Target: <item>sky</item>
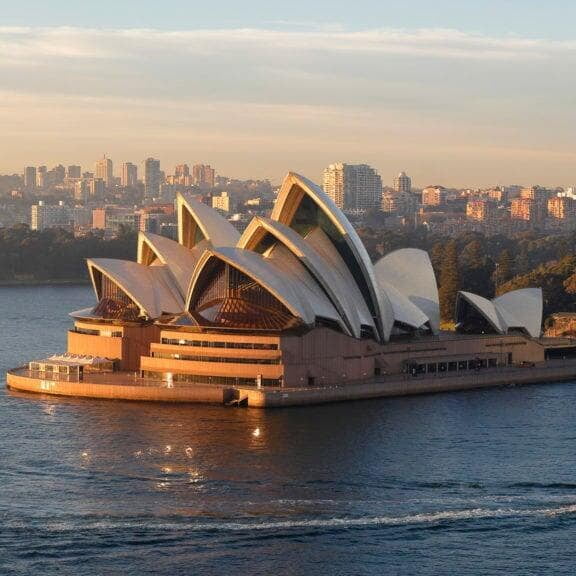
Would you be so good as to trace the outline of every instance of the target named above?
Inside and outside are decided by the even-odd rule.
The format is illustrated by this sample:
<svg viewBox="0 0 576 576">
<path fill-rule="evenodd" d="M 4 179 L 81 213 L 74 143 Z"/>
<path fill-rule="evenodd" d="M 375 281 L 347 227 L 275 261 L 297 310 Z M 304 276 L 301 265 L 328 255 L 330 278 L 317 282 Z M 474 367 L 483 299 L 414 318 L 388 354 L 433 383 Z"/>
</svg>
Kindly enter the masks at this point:
<svg viewBox="0 0 576 576">
<path fill-rule="evenodd" d="M 116 0 L 21 0 L 0 2 L 0 173 L 22 172 L 24 165 L 82 164 L 87 170 L 106 152 L 118 165 L 124 161 L 142 162 L 147 155 L 159 158 L 168 174 L 176 163 L 210 163 L 220 174 L 243 178 L 268 178 L 277 183 L 288 170 L 298 171 L 318 181 L 325 166 L 338 161 L 373 164 L 388 185 L 401 169 L 411 175 L 416 185 L 481 186 L 513 184 L 576 185 L 576 30 L 576 3 L 571 0 L 483 0 L 409 0 L 305 1 L 277 2 L 264 1 Z"/>
</svg>

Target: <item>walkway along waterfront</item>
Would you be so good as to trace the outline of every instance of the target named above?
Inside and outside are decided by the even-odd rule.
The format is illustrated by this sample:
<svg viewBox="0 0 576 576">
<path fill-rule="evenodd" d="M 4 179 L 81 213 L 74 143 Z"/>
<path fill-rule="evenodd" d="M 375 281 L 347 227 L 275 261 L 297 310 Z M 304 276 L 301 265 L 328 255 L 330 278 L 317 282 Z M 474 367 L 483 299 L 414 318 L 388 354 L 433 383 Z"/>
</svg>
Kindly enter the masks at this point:
<svg viewBox="0 0 576 576">
<path fill-rule="evenodd" d="M 468 372 L 463 375 L 442 374 L 418 376 L 404 375 L 384 376 L 336 385 L 289 388 L 278 387 L 232 386 L 213 384 L 196 384 L 176 383 L 170 386 L 165 382 L 139 378 L 135 373 L 90 374 L 81 381 L 62 378 L 49 380 L 41 379 L 26 368 L 20 368 L 9 372 L 7 376 L 7 387 L 11 390 L 52 395 L 121 400 L 204 403 L 228 405 L 232 403 L 258 408 L 267 408 L 309 405 L 343 401 L 467 390 L 499 386 L 557 382 L 576 379 L 576 359 L 557 359 L 534 366 L 529 365 L 502 367 Z"/>
</svg>

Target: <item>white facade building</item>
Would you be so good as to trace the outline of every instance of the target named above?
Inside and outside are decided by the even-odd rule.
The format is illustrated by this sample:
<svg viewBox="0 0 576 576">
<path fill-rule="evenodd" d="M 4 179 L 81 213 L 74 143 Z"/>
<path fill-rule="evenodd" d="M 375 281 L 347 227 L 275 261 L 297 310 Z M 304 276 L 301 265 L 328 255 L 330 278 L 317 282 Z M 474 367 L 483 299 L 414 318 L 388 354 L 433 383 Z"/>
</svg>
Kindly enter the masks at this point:
<svg viewBox="0 0 576 576">
<path fill-rule="evenodd" d="M 342 211 L 364 211 L 380 207 L 382 198 L 382 183 L 381 178 L 375 170 L 366 164 L 354 165 L 342 163 L 330 164 L 324 171 L 323 188 L 326 193 Z"/>
</svg>

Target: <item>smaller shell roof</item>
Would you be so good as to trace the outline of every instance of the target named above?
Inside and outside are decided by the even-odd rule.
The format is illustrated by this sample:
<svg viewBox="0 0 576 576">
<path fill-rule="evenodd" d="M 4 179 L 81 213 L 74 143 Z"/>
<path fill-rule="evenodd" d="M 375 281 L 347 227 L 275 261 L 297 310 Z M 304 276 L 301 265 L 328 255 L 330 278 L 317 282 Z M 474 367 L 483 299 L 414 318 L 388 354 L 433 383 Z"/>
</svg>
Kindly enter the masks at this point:
<svg viewBox="0 0 576 576">
<path fill-rule="evenodd" d="M 543 306 L 542 290 L 538 288 L 528 288 L 508 292 L 492 300 L 467 292 L 458 292 L 458 298 L 464 298 L 479 311 L 494 328 L 498 332 L 504 334 L 511 329 L 523 329 L 533 338 L 539 337 L 541 333 Z"/>
<path fill-rule="evenodd" d="M 154 266 L 150 267 L 130 261 L 111 259 L 89 259 L 87 262 L 96 295 L 99 299 L 98 289 L 93 270 L 98 270 L 113 282 L 140 307 L 142 314 L 154 319 L 159 317 L 164 313 L 177 313 L 183 311 L 183 300 L 180 295 L 177 285 L 165 266 Z"/>
<path fill-rule="evenodd" d="M 481 296 L 469 292 L 461 291 L 458 294 L 458 298 L 463 298 L 485 317 L 489 323 L 498 333 L 505 333 L 506 327 L 502 320 L 502 319 L 492 301 Z"/>
<path fill-rule="evenodd" d="M 493 301 L 496 307 L 499 311 L 503 311 L 510 316 L 506 321 L 509 328 L 516 327 L 524 328 L 533 337 L 539 337 L 541 333 L 543 310 L 543 294 L 541 288 L 527 288 L 508 292 L 498 297 Z"/>
<path fill-rule="evenodd" d="M 440 326 L 440 311 L 438 289 L 435 275 L 428 253 L 419 249 L 408 248 L 394 251 L 380 259 L 374 266 L 377 280 L 379 284 L 385 283 L 392 286 L 428 317 L 433 332 L 438 333 Z"/>
<path fill-rule="evenodd" d="M 429 321 L 429 317 L 404 294 L 397 290 L 395 286 L 383 280 L 378 280 L 382 289 L 385 290 L 392 305 L 395 321 L 397 321 L 417 329 L 422 327 Z"/>
<path fill-rule="evenodd" d="M 194 268 L 207 243 L 204 241 L 193 248 L 189 249 L 170 239 L 162 236 L 144 232 L 140 232 L 138 239 L 138 250 L 137 263 L 147 265 L 145 261 L 147 248 L 154 254 L 160 263 L 168 267 L 178 285 L 182 299 L 183 301 L 186 295 Z"/>
<path fill-rule="evenodd" d="M 183 234 L 182 209 L 186 209 L 191 216 L 206 240 L 216 247 L 235 246 L 240 238 L 240 235 L 236 228 L 220 215 L 217 211 L 195 199 L 179 193 L 177 197 L 179 224 L 179 240 L 180 244 L 184 244 L 183 239 Z"/>
</svg>

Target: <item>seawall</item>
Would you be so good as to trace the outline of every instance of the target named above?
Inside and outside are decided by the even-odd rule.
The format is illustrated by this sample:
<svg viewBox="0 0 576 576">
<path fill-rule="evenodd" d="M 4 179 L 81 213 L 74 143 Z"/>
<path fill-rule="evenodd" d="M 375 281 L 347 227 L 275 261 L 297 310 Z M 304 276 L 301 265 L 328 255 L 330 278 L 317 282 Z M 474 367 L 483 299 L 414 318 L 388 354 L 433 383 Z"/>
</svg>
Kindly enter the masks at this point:
<svg viewBox="0 0 576 576">
<path fill-rule="evenodd" d="M 167 387 L 165 383 L 146 381 L 135 378 L 133 373 L 119 373 L 92 375 L 85 381 L 44 380 L 24 369 L 15 370 L 7 373 L 7 385 L 9 389 L 24 392 L 74 397 L 142 401 L 227 404 L 235 400 L 248 406 L 258 408 L 272 408 L 309 405 L 384 397 L 392 397 L 478 389 L 499 386 L 555 382 L 576 379 L 576 360 L 548 361 L 544 365 L 501 368 L 468 373 L 461 376 L 446 375 L 431 377 L 412 377 L 408 375 L 385 376 L 370 380 L 328 387 L 282 388 L 235 387 L 207 384 L 201 384 Z"/>
</svg>

